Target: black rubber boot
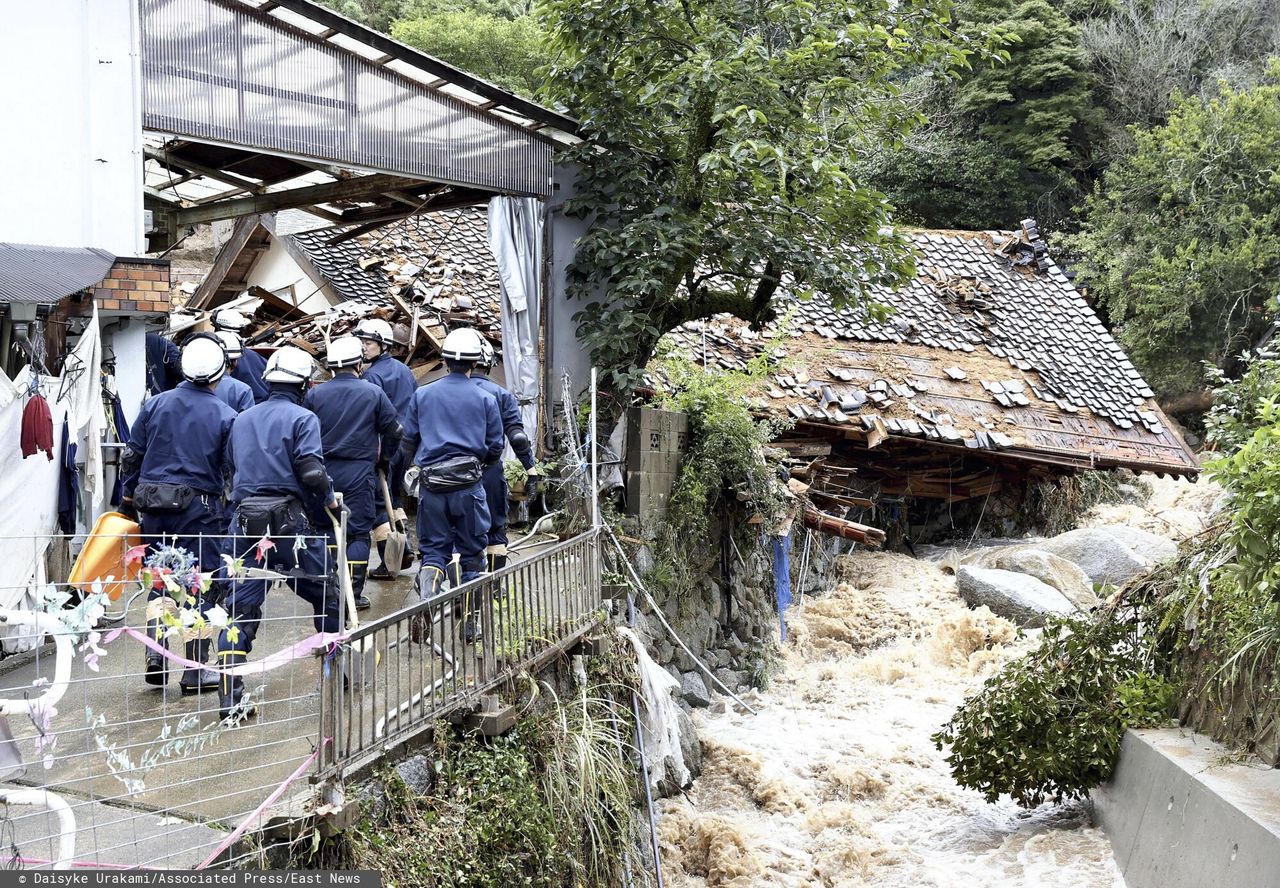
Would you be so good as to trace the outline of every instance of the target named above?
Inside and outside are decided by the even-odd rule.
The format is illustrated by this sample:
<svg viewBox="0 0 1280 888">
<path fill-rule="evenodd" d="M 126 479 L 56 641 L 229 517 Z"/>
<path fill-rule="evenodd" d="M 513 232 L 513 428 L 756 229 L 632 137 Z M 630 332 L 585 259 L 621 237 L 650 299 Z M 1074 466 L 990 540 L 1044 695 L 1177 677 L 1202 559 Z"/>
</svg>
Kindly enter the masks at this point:
<svg viewBox="0 0 1280 888">
<path fill-rule="evenodd" d="M 209 691 L 218 690 L 220 677 L 218 673 L 206 668 L 185 668 L 179 681 L 180 688 L 183 694 L 193 694 L 203 691 Z M 184 655 L 186 659 L 202 664 L 206 662 L 211 644 L 211 639 L 202 639 L 194 641 L 188 641 L 185 646 Z"/>
<path fill-rule="evenodd" d="M 364 593 L 368 568 L 367 563 L 351 563 L 352 584 L 356 609 L 361 610 L 368 609 L 371 605 L 371 601 Z"/>
<path fill-rule="evenodd" d="M 508 563 L 508 556 L 505 554 L 491 554 L 488 556 L 489 564 L 489 571 L 494 574 L 506 567 Z M 491 582 L 491 591 L 494 598 L 498 598 L 504 596 L 506 592 L 506 584 L 504 580 L 496 579 Z"/>
<path fill-rule="evenodd" d="M 222 720 L 232 725 L 238 724 L 245 719 L 254 714 L 255 709 L 251 704 L 243 704 L 244 685 L 242 677 L 219 674 L 219 715 Z M 237 651 L 220 651 L 221 667 L 232 668 L 246 662 L 247 655 Z"/>
<path fill-rule="evenodd" d="M 428 600 L 438 594 L 443 583 L 444 575 L 437 567 L 421 566 L 415 578 L 415 587 L 420 601 Z M 425 644 L 429 638 L 430 630 L 430 618 L 426 612 L 413 615 L 410 624 L 410 640 L 416 644 Z"/>
<path fill-rule="evenodd" d="M 474 616 L 468 616 L 465 621 L 463 636 L 464 643 L 471 644 L 480 639 L 482 635 L 478 619 Z"/>
<path fill-rule="evenodd" d="M 389 571 L 385 562 L 385 558 L 386 540 L 376 542 L 376 547 L 379 557 L 379 564 L 377 568 L 367 572 L 367 578 L 382 581 L 395 579 L 394 575 Z"/>
<path fill-rule="evenodd" d="M 157 686 L 166 686 L 169 676 L 167 659 L 162 655 L 146 647 L 145 660 L 144 679 L 147 684 Z M 159 643 L 164 649 L 168 650 L 167 640 L 164 636 L 164 627 L 160 619 L 156 618 L 148 621 L 146 625 L 146 633 L 149 638 Z"/>
</svg>

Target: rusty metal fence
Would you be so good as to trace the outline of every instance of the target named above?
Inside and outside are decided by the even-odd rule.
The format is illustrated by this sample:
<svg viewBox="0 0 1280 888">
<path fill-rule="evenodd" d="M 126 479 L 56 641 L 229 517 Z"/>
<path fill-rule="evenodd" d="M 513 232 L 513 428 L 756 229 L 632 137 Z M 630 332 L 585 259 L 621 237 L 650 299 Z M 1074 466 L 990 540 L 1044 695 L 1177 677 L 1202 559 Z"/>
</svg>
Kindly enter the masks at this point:
<svg viewBox="0 0 1280 888">
<path fill-rule="evenodd" d="M 393 748 L 456 713 L 480 706 L 482 697 L 559 654 L 591 628 L 601 616 L 599 530 L 590 530 L 497 571 L 360 627 L 341 646 L 338 659 L 328 661 L 322 679 L 320 730 L 317 741 L 321 749 L 320 776 L 340 778 L 368 765 Z M 464 636 L 468 617 L 479 627 L 480 638 L 469 644 Z"/>
</svg>

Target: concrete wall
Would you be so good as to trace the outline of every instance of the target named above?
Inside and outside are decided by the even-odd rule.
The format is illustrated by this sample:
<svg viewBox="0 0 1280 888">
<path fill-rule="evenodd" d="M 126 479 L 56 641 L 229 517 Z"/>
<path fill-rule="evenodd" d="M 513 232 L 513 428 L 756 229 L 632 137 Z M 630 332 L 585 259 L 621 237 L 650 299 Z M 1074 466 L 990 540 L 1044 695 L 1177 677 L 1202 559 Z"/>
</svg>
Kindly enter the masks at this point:
<svg viewBox="0 0 1280 888">
<path fill-rule="evenodd" d="M 1131 731 L 1124 737 L 1119 765 L 1112 781 L 1093 793 L 1098 820 L 1112 841 L 1113 851 L 1128 888 L 1269 888 L 1280 884 L 1280 771 L 1253 764 L 1233 763 L 1228 750 L 1200 735 L 1178 729 Z"/>
<path fill-rule="evenodd" d="M 0 93 L 7 123 L 5 137 L 0 140 L 0 168 L 5 172 L 0 192 L 0 242 L 102 248 L 124 257 L 144 254 L 140 92 L 136 0 L 44 0 L 38 3 L 7 3 L 5 27 L 0 31 Z"/>
<path fill-rule="evenodd" d="M 571 317 L 582 308 L 582 302 L 566 297 L 566 275 L 575 253 L 575 241 L 589 228 L 589 222 L 565 215 L 562 208 L 565 201 L 575 195 L 576 167 L 558 165 L 555 169 L 553 196 L 550 200 L 547 225 L 549 232 L 547 256 L 548 272 L 548 293 L 544 323 L 545 329 L 544 394 L 548 415 L 554 409 L 558 415 L 562 394 L 562 375 L 566 370 L 571 378 L 570 391 L 575 398 L 589 388 L 591 360 L 577 338 L 577 324 Z"/>
</svg>

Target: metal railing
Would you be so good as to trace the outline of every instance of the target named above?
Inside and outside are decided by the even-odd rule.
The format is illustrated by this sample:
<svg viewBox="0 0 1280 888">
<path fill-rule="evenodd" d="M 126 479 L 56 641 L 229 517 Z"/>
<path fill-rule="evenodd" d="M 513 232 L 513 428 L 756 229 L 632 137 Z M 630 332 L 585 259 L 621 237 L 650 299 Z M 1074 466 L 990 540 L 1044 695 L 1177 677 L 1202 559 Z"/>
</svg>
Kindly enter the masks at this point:
<svg viewBox="0 0 1280 888">
<path fill-rule="evenodd" d="M 147 603 L 145 565 L 134 563 L 127 569 L 115 600 L 100 602 L 106 613 L 77 600 L 92 595 L 92 585 L 71 586 L 60 564 L 58 580 L 34 587 L 8 586 L 2 591 L 14 606 L 0 609 L 0 633 L 8 651 L 23 650 L 0 661 L 0 803 L 0 867 L 86 866 L 164 868 L 241 865 L 258 859 L 260 840 L 244 841 L 266 818 L 272 796 L 300 770 L 315 767 L 314 730 L 320 691 L 313 654 L 280 659 L 278 667 L 244 677 L 246 695 L 258 709 L 234 727 L 221 722 L 216 689 L 185 695 L 178 684 L 183 666 L 170 662 L 167 682 L 159 687 L 145 681 L 144 652 L 148 615 L 161 620 L 168 650 L 177 657 L 186 654 L 184 641 L 203 635 L 216 643 L 217 625 L 184 623 L 182 596 L 170 590 L 169 603 Z M 261 662 L 316 635 L 312 607 L 291 590 L 298 576 L 253 571 L 226 584 L 259 578 L 271 583 L 250 663 Z M 137 548 L 161 541 L 133 535 L 117 540 L 119 566 L 144 555 Z M 51 545 L 73 549 L 83 538 L 44 537 L 28 542 L 37 553 Z M 253 550 L 257 539 L 218 537 L 218 543 L 239 556 Z"/>
<path fill-rule="evenodd" d="M 367 766 L 389 750 L 452 715 L 478 707 L 484 695 L 563 652 L 597 622 L 601 614 L 599 531 L 593 529 L 485 576 L 358 628 L 327 663 L 322 679 L 320 733 L 316 743 L 322 748 L 319 775 L 339 778 Z M 469 644 L 464 636 L 468 617 L 478 625 L 481 638 Z"/>
</svg>

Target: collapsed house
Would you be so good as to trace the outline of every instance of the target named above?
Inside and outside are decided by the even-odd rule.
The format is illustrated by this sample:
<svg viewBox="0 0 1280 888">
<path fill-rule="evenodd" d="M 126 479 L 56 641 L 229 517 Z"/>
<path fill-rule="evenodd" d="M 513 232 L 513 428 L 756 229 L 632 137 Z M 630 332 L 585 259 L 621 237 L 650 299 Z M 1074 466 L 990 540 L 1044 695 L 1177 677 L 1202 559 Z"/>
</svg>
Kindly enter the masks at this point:
<svg viewBox="0 0 1280 888">
<path fill-rule="evenodd" d="M 1032 221 L 1015 232 L 913 231 L 907 236 L 917 255 L 917 277 L 899 290 L 875 287 L 869 297 L 892 311 L 879 321 L 863 306 L 837 308 L 823 296 L 779 306 L 778 320 L 757 333 L 730 315 L 684 325 L 668 336 L 680 351 L 704 366 L 745 372 L 748 362 L 767 350 L 773 370 L 755 389 L 760 412 L 786 422 L 777 443 L 792 457 L 793 472 L 810 484 L 809 494 L 819 506 L 862 513 L 886 506 L 893 519 L 920 527 L 941 516 L 956 522 L 959 503 L 994 512 L 997 499 L 1015 511 L 1031 482 L 1055 479 L 1092 469 L 1118 469 L 1193 477 L 1200 469 L 1195 457 L 1154 401 L 1153 393 L 1079 291 L 1051 258 Z"/>
<path fill-rule="evenodd" d="M 473 326 L 500 348 L 502 342 L 499 269 L 489 238 L 488 210 L 484 207 L 466 207 L 453 210 L 421 214 L 374 231 L 362 232 L 346 227 L 333 228 L 324 220 L 301 211 L 241 218 L 215 259 L 214 267 L 184 309 L 191 315 L 227 306 L 250 307 L 255 321 L 246 341 L 251 347 L 274 348 L 291 343 L 323 359 L 329 340 L 348 334 L 362 317 L 377 317 L 409 327 L 410 349 L 407 361 L 421 381 L 440 369 L 439 345 L 447 331 L 457 326 Z"/>
</svg>

